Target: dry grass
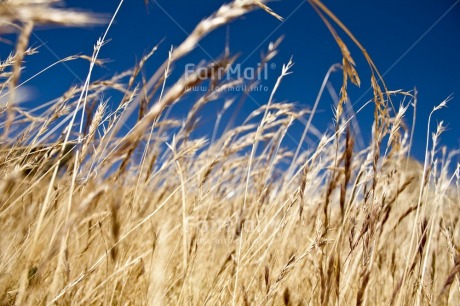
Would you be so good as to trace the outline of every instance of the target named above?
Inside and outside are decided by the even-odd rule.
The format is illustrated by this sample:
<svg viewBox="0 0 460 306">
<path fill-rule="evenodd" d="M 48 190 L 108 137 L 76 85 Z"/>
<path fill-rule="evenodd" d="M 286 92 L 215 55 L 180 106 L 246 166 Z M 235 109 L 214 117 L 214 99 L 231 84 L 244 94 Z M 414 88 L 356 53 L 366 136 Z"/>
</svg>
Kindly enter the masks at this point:
<svg viewBox="0 0 460 306">
<path fill-rule="evenodd" d="M 140 72 L 156 47 L 131 70 L 104 81 L 90 82 L 91 73 L 104 39 L 98 40 L 92 57 L 73 57 L 88 59 L 91 65 L 87 81 L 83 86 L 70 88 L 59 98 L 34 110 L 23 109 L 15 103 L 23 60 L 36 51 L 27 47 L 35 23 L 80 24 L 94 23 L 92 16 L 53 8 L 54 1 L 36 0 L 12 0 L 0 2 L 0 28 L 13 26 L 19 28 L 17 44 L 10 57 L 0 62 L 0 96 L 9 95 L 1 110 L 3 132 L 0 157 L 0 305 L 88 305 L 183 305 L 410 305 L 455 305 L 460 303 L 459 166 L 453 175 L 451 161 L 457 153 L 438 148 L 438 137 L 444 130 L 441 122 L 427 147 L 425 165 L 408 158 L 412 136 L 406 127 L 404 115 L 410 105 L 416 105 L 416 94 L 389 91 L 378 85 L 379 72 L 369 56 L 364 54 L 371 67 L 375 98 L 362 107 L 376 106 L 373 139 L 367 148 L 358 150 L 349 127 L 353 117 L 345 111 L 347 80 L 359 85 L 359 77 L 348 49 L 333 27 L 338 26 L 351 34 L 320 1 L 309 1 L 327 24 L 343 53 L 344 82 L 337 107 L 335 135 L 324 136 L 316 147 L 303 152 L 282 146 L 292 122 L 315 114 L 289 103 L 276 103 L 276 88 L 288 78 L 292 62 L 286 64 L 267 104 L 252 113 L 242 125 L 228 128 L 222 135 L 211 134 L 206 138 L 193 138 L 202 107 L 224 97 L 225 90 L 244 84 L 245 79 L 228 82 L 211 78 L 215 67 L 226 67 L 238 59 L 227 54 L 214 63 L 206 64 L 200 75 L 188 75 L 176 80 L 169 80 L 170 64 L 189 53 L 206 34 L 260 7 L 278 18 L 261 0 L 242 0 L 232 2 L 198 24 L 191 36 L 175 49 L 149 80 L 142 79 Z M 170 109 L 188 95 L 187 88 L 209 82 L 217 88 L 197 99 L 184 121 L 170 117 Z M 138 121 L 129 134 L 119 136 L 118 129 L 134 111 L 138 111 Z M 125 95 L 112 109 L 99 96 L 109 95 L 114 89 Z M 270 45 L 263 62 L 272 61 L 280 41 Z M 402 100 L 399 110 L 391 112 L 389 95 Z M 235 100 L 228 99 L 213 130 L 217 131 L 221 116 Z"/>
</svg>

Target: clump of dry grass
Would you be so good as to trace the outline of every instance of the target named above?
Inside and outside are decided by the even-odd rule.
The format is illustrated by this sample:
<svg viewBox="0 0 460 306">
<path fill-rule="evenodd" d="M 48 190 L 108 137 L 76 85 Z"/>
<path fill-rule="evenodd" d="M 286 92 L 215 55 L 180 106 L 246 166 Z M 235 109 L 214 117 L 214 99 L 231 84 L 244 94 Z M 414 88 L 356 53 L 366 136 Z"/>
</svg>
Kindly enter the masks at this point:
<svg viewBox="0 0 460 306">
<path fill-rule="evenodd" d="M 191 51 L 199 40 L 213 30 L 259 7 L 276 16 L 261 0 L 235 0 L 202 21 L 185 41 L 171 51 L 169 57 L 147 81 L 139 73 L 157 48 L 153 49 L 130 70 L 103 81 L 90 82 L 91 73 L 104 39 L 99 40 L 92 57 L 83 57 L 92 63 L 85 85 L 70 88 L 59 98 L 33 110 L 21 109 L 12 95 L 0 114 L 3 118 L 0 160 L 0 222 L 2 229 L 0 244 L 0 304 L 89 304 L 214 305 L 218 304 L 251 305 L 357 305 L 456 304 L 460 302 L 459 263 L 459 233 L 460 167 L 452 174 L 452 160 L 458 152 L 439 150 L 438 139 L 444 128 L 439 124 L 427 148 L 427 158 L 423 165 L 410 158 L 411 132 L 407 129 L 404 116 L 409 106 L 416 102 L 416 94 L 381 89 L 377 83 L 378 71 L 368 55 L 375 97 L 363 106 L 375 104 L 375 118 L 372 143 L 358 150 L 349 124 L 354 117 L 345 111 L 347 79 L 359 85 L 359 77 L 348 49 L 335 31 L 333 23 L 346 29 L 320 1 L 310 1 L 333 33 L 343 54 L 344 83 L 337 108 L 335 134 L 322 136 L 317 146 L 303 152 L 285 147 L 283 141 L 294 121 L 310 115 L 305 134 L 310 128 L 314 113 L 287 102 L 277 102 L 277 86 L 288 80 L 293 62 L 286 63 L 268 102 L 250 114 L 240 126 L 229 127 L 222 133 L 196 139 L 193 132 L 199 123 L 200 109 L 224 97 L 225 91 L 246 83 L 242 80 L 228 81 L 211 78 L 215 69 L 226 69 L 239 59 L 228 54 L 214 62 L 204 64 L 200 75 L 186 75 L 176 80 L 170 80 L 171 64 Z M 13 16 L 22 23 L 17 45 L 11 56 L 0 64 L 1 88 L 14 91 L 19 84 L 22 59 L 37 51 L 27 48 L 32 24 L 39 22 L 32 13 Z M 188 89 L 202 82 L 210 83 L 212 89 L 198 97 L 184 120 L 173 119 L 171 109 L 188 95 Z M 6 9 L 47 11 L 55 1 L 16 1 L 0 3 L 0 20 L 13 17 Z M 117 130 L 135 110 L 139 119 L 129 134 L 119 135 Z M 124 95 L 112 108 L 99 98 L 115 90 Z M 262 62 L 269 62 L 275 58 L 280 41 L 270 44 Z M 227 100 L 212 130 L 217 131 L 223 114 L 235 102 L 235 97 Z M 388 106 L 390 93 L 403 100 L 394 114 Z M 92 18 L 79 13 L 71 23 L 88 23 Z M 67 14 L 53 9 L 59 16 L 42 22 L 53 22 Z"/>
</svg>

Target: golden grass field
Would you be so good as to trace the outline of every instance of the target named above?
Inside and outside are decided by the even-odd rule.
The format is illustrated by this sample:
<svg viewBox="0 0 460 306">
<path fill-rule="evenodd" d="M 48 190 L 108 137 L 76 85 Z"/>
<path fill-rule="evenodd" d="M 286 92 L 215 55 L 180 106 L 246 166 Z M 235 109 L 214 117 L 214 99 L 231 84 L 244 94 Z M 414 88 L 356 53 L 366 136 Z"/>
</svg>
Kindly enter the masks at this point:
<svg viewBox="0 0 460 306">
<path fill-rule="evenodd" d="M 0 31 L 16 31 L 18 35 L 9 57 L 0 59 L 1 108 L 0 173 L 0 305 L 460 305 L 460 209 L 459 166 L 450 164 L 457 152 L 441 149 L 437 139 L 444 129 L 441 122 L 432 134 L 424 165 L 409 157 L 413 131 L 407 128 L 413 119 L 404 116 L 408 108 L 417 104 L 415 93 L 387 89 L 376 66 L 360 44 L 340 21 L 318 0 L 308 0 L 329 28 L 342 54 L 343 85 L 335 111 L 336 133 L 323 136 L 319 144 L 307 151 L 285 147 L 282 142 L 293 122 L 315 114 L 294 104 L 276 102 L 273 98 L 279 85 L 291 71 L 292 62 L 286 63 L 269 100 L 240 126 L 232 126 L 222 134 L 196 138 L 192 136 L 202 108 L 222 97 L 226 89 L 243 84 L 244 80 L 220 83 L 219 90 L 206 92 L 190 107 L 187 118 L 178 120 L 168 110 L 187 96 L 187 88 L 209 82 L 196 75 L 185 75 L 176 81 L 168 78 L 175 61 L 186 56 L 206 34 L 260 8 L 277 18 L 281 18 L 259 0 L 234 0 L 200 22 L 185 41 L 173 49 L 155 73 L 144 80 L 142 74 L 143 66 L 156 49 L 152 50 L 130 70 L 103 81 L 90 82 L 93 68 L 101 63 L 98 54 L 105 42 L 104 37 L 96 43 L 93 55 L 72 57 L 65 60 L 85 60 L 89 67 L 87 83 L 64 89 L 62 96 L 35 110 L 23 109 L 15 101 L 16 91 L 20 91 L 22 64 L 39 49 L 28 46 L 34 26 L 44 24 L 82 26 L 101 22 L 97 17 L 56 7 L 53 0 L 11 0 L 0 2 Z M 375 109 L 372 140 L 365 149 L 356 150 L 354 136 L 349 127 L 353 117 L 347 110 L 347 85 L 361 83 L 352 56 L 336 29 L 341 29 L 363 52 L 371 70 L 374 98 L 365 105 Z M 211 75 L 216 66 L 225 67 L 238 59 L 227 53 L 215 63 L 205 65 L 204 76 Z M 118 130 L 135 111 L 138 118 L 130 133 L 120 136 Z M 100 99 L 101 94 L 111 90 L 122 92 L 123 99 L 108 104 Z M 263 62 L 272 62 L 280 45 L 274 41 L 264 52 Z M 233 100 L 228 99 L 219 115 L 226 112 Z M 60 130 L 54 128 L 58 122 L 66 122 Z"/>
</svg>

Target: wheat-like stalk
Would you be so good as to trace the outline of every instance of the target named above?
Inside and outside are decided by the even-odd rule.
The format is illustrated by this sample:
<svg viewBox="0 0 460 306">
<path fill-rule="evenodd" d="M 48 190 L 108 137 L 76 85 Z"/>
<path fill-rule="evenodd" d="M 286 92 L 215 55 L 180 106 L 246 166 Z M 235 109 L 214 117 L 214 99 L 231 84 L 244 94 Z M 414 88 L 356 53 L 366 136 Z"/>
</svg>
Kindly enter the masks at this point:
<svg viewBox="0 0 460 306">
<path fill-rule="evenodd" d="M 0 2 L 0 30 L 11 27 L 11 24 L 16 22 L 42 24 L 53 24 L 63 26 L 81 26 L 99 24 L 106 21 L 99 16 L 93 15 L 89 13 L 80 12 L 66 9 L 56 8 L 57 3 L 58 4 L 62 2 L 58 0 L 8 0 Z"/>
</svg>

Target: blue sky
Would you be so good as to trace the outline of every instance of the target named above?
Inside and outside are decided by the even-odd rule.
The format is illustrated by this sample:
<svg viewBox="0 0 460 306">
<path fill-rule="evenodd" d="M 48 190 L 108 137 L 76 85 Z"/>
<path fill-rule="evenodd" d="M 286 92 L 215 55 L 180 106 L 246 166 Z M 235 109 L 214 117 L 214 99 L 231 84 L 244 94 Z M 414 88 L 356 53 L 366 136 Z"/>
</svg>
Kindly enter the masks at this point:
<svg viewBox="0 0 460 306">
<path fill-rule="evenodd" d="M 339 1 L 323 0 L 325 4 L 343 21 L 365 47 L 384 77 L 389 89 L 411 90 L 416 86 L 419 94 L 416 130 L 413 154 L 419 159 L 423 157 L 428 116 L 433 107 L 454 93 L 453 100 L 434 116 L 432 130 L 438 121 L 443 120 L 449 126 L 442 138 L 442 143 L 452 149 L 460 147 L 460 0 L 409 0 Z M 339 49 L 319 17 L 305 0 L 282 0 L 268 3 L 274 10 L 285 18 L 283 23 L 263 12 L 254 12 L 234 22 L 227 28 L 219 29 L 204 39 L 192 53 L 175 65 L 172 79 L 181 75 L 186 64 L 216 58 L 224 52 L 227 29 L 230 37 L 230 51 L 241 54 L 238 61 L 250 66 L 257 65 L 262 51 L 266 49 L 269 43 L 284 35 L 284 40 L 274 61 L 276 68 L 270 68 L 270 78 L 264 83 L 271 88 L 280 72 L 281 66 L 292 56 L 295 63 L 292 74 L 285 79 L 276 95 L 276 100 L 296 102 L 301 107 L 312 107 L 325 75 L 330 66 L 341 61 L 341 55 Z M 211 14 L 227 1 L 207 0 L 192 1 L 180 0 L 163 0 L 151 1 L 147 8 L 142 0 L 126 0 L 109 34 L 110 42 L 102 49 L 100 57 L 112 60 L 103 68 L 97 68 L 93 79 L 108 77 L 131 67 L 148 50 L 163 40 L 158 51 L 152 58 L 145 70 L 146 75 L 151 74 L 166 59 L 170 47 L 179 45 L 201 19 Z M 80 53 L 91 55 L 93 46 L 106 27 L 92 27 L 83 29 L 43 27 L 36 31 L 32 40 L 35 45 L 41 45 L 40 53 L 28 59 L 23 77 L 29 76 L 61 58 Z M 72 85 L 81 83 L 88 71 L 88 63 L 82 61 L 58 66 L 30 82 L 29 86 L 39 89 L 34 103 L 40 103 L 59 96 Z M 372 96 L 367 92 L 369 85 L 369 69 L 360 52 L 349 40 L 345 39 L 356 62 L 362 81 L 361 89 L 350 86 L 350 97 L 356 110 Z M 118 5 L 118 1 L 67 0 L 70 7 L 111 15 Z M 325 131 L 333 123 L 332 100 L 327 91 L 319 104 L 319 111 L 313 123 L 320 131 Z M 238 116 L 239 123 L 258 105 L 266 103 L 270 92 L 252 93 Z M 371 106 L 357 116 L 364 140 L 369 141 L 373 110 Z M 214 126 L 213 115 L 223 106 L 221 102 L 206 108 L 202 127 Z M 173 114 L 177 117 L 183 117 L 193 98 L 193 93 L 188 101 L 181 102 Z M 303 127 L 295 125 L 291 132 L 287 143 L 300 139 Z M 341 79 L 341 72 L 331 78 L 338 92 Z M 0 56 L 4 58 L 9 49 L 1 45 Z M 410 111 L 406 118 L 410 122 L 412 115 Z M 401 100 L 397 98 L 393 101 L 397 106 Z"/>
</svg>

